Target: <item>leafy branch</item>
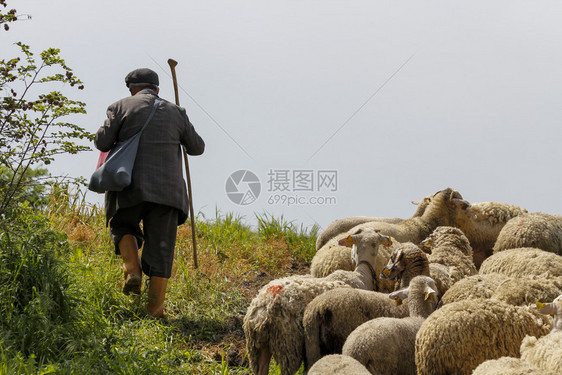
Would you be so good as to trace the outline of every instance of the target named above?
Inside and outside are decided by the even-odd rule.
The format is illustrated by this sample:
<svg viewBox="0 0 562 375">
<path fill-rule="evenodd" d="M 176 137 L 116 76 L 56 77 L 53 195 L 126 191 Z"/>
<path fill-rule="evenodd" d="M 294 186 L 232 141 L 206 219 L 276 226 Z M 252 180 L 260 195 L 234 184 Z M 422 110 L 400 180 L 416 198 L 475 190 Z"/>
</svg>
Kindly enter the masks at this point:
<svg viewBox="0 0 562 375">
<path fill-rule="evenodd" d="M 60 154 L 74 154 L 91 149 L 75 142 L 82 140 L 94 140 L 92 135 L 79 126 L 63 120 L 69 116 L 86 113 L 85 103 L 68 98 L 60 91 L 52 91 L 45 93 L 37 93 L 44 85 L 69 85 L 80 90 L 84 88 L 81 80 L 77 78 L 61 57 L 59 49 L 51 48 L 41 52 L 39 62 L 26 44 L 17 42 L 22 56 L 0 61 L 0 91 L 4 94 L 0 102 L 0 169 L 9 175 L 0 188 L 0 214 L 4 213 L 17 197 L 27 180 L 25 176 L 35 165 L 48 165 Z M 0 4 L 5 5 L 4 1 L 0 0 Z"/>
</svg>

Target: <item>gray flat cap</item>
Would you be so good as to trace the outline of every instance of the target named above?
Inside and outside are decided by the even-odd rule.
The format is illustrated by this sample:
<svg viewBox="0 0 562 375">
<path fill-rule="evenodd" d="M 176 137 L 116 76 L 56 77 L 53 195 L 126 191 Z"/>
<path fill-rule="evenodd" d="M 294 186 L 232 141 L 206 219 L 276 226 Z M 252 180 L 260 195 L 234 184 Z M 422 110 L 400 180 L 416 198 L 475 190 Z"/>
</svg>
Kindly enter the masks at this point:
<svg viewBox="0 0 562 375">
<path fill-rule="evenodd" d="M 151 84 L 159 87 L 159 79 L 157 73 L 147 68 L 140 68 L 135 70 L 134 70 L 127 75 L 125 79 L 126 86 L 129 87 L 130 84 L 142 83 Z"/>
</svg>

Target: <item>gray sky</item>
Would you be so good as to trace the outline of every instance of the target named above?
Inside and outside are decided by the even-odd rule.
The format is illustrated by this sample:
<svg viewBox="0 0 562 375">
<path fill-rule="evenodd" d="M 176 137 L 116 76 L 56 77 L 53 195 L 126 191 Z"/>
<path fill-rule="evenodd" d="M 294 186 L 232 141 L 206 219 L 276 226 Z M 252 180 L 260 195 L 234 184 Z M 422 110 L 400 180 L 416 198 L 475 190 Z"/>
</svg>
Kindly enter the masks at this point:
<svg viewBox="0 0 562 375">
<path fill-rule="evenodd" d="M 86 103 L 88 113 L 75 121 L 92 133 L 103 123 L 107 105 L 129 94 L 124 84 L 125 74 L 138 67 L 149 67 L 160 75 L 162 97 L 174 101 L 167 58 L 176 58 L 181 105 L 186 107 L 191 120 L 208 145 L 203 156 L 190 158 L 195 209 L 213 218 L 216 210 L 244 215 L 251 224 L 255 213 L 267 212 L 308 226 L 315 222 L 323 226 L 338 218 L 355 215 L 409 217 L 415 208 L 409 203 L 447 187 L 456 188 L 469 202 L 496 201 L 518 205 L 532 211 L 562 214 L 562 129 L 562 69 L 562 1 L 392 1 L 268 0 L 134 1 L 11 0 L 7 5 L 32 16 L 33 20 L 12 24 L 10 32 L 1 34 L 2 59 L 18 52 L 11 44 L 19 40 L 30 45 L 35 53 L 49 47 L 61 48 L 63 57 L 85 84 L 85 90 L 72 95 Z M 226 180 L 237 170 L 251 170 L 259 179 L 261 191 L 256 201 L 245 206 L 232 203 L 225 191 Z M 95 151 L 61 159 L 51 168 L 52 172 L 89 177 L 99 156 Z M 319 184 L 318 174 L 337 178 L 337 185 Z M 101 203 L 101 196 L 88 192 L 89 201 Z M 241 192 L 247 191 L 248 185 L 234 185 Z"/>
</svg>

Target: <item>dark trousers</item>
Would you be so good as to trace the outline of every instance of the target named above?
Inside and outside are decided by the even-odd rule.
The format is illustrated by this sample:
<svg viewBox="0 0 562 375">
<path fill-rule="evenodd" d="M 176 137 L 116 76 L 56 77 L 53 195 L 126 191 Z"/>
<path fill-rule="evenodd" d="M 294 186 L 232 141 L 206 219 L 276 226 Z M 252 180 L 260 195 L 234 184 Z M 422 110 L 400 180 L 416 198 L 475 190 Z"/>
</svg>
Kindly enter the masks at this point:
<svg viewBox="0 0 562 375">
<path fill-rule="evenodd" d="M 124 235 L 129 234 L 135 236 L 139 249 L 142 247 L 141 265 L 143 273 L 149 276 L 167 278 L 171 276 L 179 215 L 180 211 L 175 208 L 150 202 L 144 202 L 133 207 L 119 208 L 109 223 L 111 237 L 115 247 L 115 254 L 120 254 L 118 245 Z M 142 230 L 140 225 L 142 220 Z"/>
</svg>

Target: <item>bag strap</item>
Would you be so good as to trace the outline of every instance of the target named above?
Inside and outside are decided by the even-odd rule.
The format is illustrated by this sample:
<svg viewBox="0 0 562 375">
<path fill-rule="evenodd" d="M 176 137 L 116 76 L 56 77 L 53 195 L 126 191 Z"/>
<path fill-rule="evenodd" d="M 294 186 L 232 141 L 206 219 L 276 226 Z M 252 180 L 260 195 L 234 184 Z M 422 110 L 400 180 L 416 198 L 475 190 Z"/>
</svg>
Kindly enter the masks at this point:
<svg viewBox="0 0 562 375">
<path fill-rule="evenodd" d="M 162 99 L 158 97 L 155 100 L 150 114 L 143 126 L 139 132 L 139 134 L 141 134 L 151 120 L 154 115 L 156 110 L 159 103 Z"/>
</svg>

